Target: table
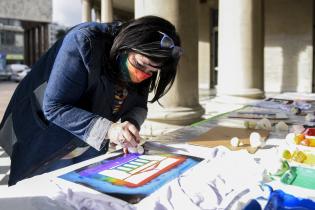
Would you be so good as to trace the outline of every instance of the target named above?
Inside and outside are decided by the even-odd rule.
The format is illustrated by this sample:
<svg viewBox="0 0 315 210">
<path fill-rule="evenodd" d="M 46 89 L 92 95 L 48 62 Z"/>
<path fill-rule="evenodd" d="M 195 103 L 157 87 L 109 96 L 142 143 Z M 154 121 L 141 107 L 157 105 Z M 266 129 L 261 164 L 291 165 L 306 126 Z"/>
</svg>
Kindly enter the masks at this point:
<svg viewBox="0 0 315 210">
<path fill-rule="evenodd" d="M 224 147 L 207 148 L 189 145 L 184 142 L 200 134 L 217 125 L 232 126 L 242 126 L 243 121 L 239 119 L 229 119 L 225 115 L 193 125 L 156 138 L 151 145 L 162 144 L 171 146 L 176 153 L 196 156 L 204 158 L 204 161 L 162 187 L 137 204 L 133 205 L 82 186 L 58 178 L 58 176 L 68 172 L 115 155 L 115 153 L 106 154 L 65 168 L 24 180 L 11 187 L 0 189 L 0 209 L 21 209 L 25 210 L 44 209 L 99 209 L 162 209 L 224 209 L 240 209 L 251 199 L 259 197 L 268 197 L 268 191 L 261 187 L 261 182 L 266 182 L 275 189 L 282 189 L 291 194 L 305 198 L 309 198 L 315 201 L 315 192 L 311 190 L 285 185 L 277 181 L 269 181 L 265 171 L 276 168 L 279 157 L 279 148 L 283 146 L 286 133 L 271 132 L 266 145 L 254 154 L 249 154 L 246 150 L 231 151 Z M 290 118 L 296 123 L 303 123 L 304 117 L 291 115 Z M 259 200 L 262 206 L 266 204 L 266 199 Z"/>
</svg>

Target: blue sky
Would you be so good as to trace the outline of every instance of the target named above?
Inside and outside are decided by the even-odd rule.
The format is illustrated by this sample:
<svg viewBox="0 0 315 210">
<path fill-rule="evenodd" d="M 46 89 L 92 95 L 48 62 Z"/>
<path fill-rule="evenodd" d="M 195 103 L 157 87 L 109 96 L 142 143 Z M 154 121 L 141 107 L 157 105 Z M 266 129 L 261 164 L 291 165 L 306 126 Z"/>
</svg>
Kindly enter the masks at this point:
<svg viewBox="0 0 315 210">
<path fill-rule="evenodd" d="M 77 24 L 81 22 L 81 0 L 53 0 L 53 22 L 56 22 L 62 25 L 68 26 L 72 26 Z"/>
</svg>

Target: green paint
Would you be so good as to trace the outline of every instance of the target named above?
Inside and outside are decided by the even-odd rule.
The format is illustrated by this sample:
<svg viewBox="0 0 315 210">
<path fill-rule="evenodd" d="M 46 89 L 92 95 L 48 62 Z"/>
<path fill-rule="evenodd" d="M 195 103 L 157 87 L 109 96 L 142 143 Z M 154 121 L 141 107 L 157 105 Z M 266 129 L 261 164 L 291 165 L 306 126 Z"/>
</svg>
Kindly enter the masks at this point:
<svg viewBox="0 0 315 210">
<path fill-rule="evenodd" d="M 127 61 L 128 59 L 128 54 L 127 54 L 123 53 L 125 54 L 120 55 L 118 60 L 119 64 L 119 68 L 122 74 L 123 78 L 124 81 L 129 82 L 131 81 L 131 78 L 129 73 Z"/>
<path fill-rule="evenodd" d="M 281 176 L 286 173 L 286 172 L 290 170 L 290 167 L 287 161 L 285 160 L 281 162 L 281 166 L 280 169 L 278 169 L 276 173 L 272 175 L 280 177 Z"/>
<path fill-rule="evenodd" d="M 297 186 L 309 189 L 315 190 L 315 169 L 300 167 L 291 167 L 290 170 L 289 169 L 286 173 L 285 172 L 281 178 L 281 182 L 285 184 Z"/>
</svg>

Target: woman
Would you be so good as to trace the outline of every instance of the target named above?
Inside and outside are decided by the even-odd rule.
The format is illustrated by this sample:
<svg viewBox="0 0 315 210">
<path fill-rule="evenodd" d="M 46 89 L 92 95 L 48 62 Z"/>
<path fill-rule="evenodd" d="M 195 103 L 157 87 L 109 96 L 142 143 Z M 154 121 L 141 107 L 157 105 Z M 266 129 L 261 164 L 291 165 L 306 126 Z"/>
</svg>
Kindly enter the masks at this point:
<svg viewBox="0 0 315 210">
<path fill-rule="evenodd" d="M 103 154 L 107 151 L 109 143 L 118 144 L 125 148 L 137 146 L 140 138 L 139 133 L 140 126 L 146 118 L 148 93 L 154 90 L 154 96 L 150 102 L 158 101 L 170 88 L 176 75 L 176 68 L 181 53 L 180 42 L 173 25 L 164 19 L 152 15 L 121 24 L 117 22 L 107 24 L 101 23 L 83 23 L 71 29 L 63 39 L 58 41 L 54 46 L 33 65 L 32 70 L 17 88 L 8 106 L 0 126 L 0 143 L 11 158 L 11 169 L 9 181 L 10 186 L 20 180 L 63 167 Z"/>
</svg>

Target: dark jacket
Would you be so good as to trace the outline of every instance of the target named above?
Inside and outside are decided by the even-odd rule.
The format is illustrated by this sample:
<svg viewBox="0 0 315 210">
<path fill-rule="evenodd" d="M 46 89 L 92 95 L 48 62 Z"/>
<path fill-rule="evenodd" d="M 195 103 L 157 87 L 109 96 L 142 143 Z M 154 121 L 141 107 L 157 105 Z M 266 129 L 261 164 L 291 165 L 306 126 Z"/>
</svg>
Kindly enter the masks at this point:
<svg viewBox="0 0 315 210">
<path fill-rule="evenodd" d="M 89 145 L 100 151 L 99 155 L 107 151 L 107 147 L 102 148 L 91 144 L 91 139 L 104 138 L 111 122 L 115 122 L 120 119 L 123 121 L 127 120 L 132 122 L 139 128 L 146 117 L 147 111 L 147 95 L 142 95 L 131 89 L 118 115 L 112 115 L 112 108 L 114 97 L 114 85 L 107 75 L 109 63 L 108 59 L 113 40 L 119 27 L 116 23 L 109 24 L 93 23 L 84 23 L 75 27 L 53 46 L 32 66 L 32 70 L 18 86 L 13 95 L 0 125 L 0 144 L 11 157 L 11 169 L 9 183 L 11 185 L 22 179 L 33 176 L 39 168 L 50 163 L 51 161 L 59 159 L 77 147 L 81 147 Z"/>
</svg>

